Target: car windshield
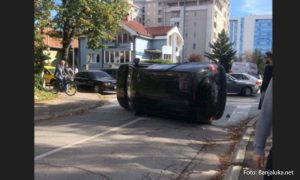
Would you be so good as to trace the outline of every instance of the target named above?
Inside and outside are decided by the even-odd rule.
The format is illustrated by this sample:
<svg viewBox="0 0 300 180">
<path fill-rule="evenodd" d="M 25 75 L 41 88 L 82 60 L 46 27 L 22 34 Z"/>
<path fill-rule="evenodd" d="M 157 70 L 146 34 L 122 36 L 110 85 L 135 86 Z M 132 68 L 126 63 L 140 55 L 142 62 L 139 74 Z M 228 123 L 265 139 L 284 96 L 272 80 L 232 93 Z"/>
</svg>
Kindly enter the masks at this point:
<svg viewBox="0 0 300 180">
<path fill-rule="evenodd" d="M 248 74 L 243 74 L 246 75 L 249 79 L 254 80 L 258 79 L 257 78 L 253 76 Z"/>
<path fill-rule="evenodd" d="M 95 79 L 106 78 L 112 79 L 112 78 L 108 73 L 101 71 L 97 72 L 93 72 L 93 75 Z"/>
<path fill-rule="evenodd" d="M 227 78 L 234 81 L 236 81 L 238 80 L 234 77 L 228 74 L 227 73 Z"/>
</svg>

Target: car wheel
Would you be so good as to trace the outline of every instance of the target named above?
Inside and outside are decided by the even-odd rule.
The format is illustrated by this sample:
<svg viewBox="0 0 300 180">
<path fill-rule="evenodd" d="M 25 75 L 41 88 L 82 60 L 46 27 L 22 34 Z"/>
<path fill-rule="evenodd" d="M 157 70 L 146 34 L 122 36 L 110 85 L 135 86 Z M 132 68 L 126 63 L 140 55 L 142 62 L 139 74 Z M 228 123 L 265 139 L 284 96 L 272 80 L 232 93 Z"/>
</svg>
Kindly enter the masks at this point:
<svg viewBox="0 0 300 180">
<path fill-rule="evenodd" d="M 242 94 L 245 96 L 250 96 L 252 93 L 252 89 L 249 87 L 244 87 L 242 90 Z"/>
<path fill-rule="evenodd" d="M 94 88 L 94 92 L 96 93 L 100 93 L 101 92 L 101 88 L 100 85 L 95 85 Z"/>
</svg>

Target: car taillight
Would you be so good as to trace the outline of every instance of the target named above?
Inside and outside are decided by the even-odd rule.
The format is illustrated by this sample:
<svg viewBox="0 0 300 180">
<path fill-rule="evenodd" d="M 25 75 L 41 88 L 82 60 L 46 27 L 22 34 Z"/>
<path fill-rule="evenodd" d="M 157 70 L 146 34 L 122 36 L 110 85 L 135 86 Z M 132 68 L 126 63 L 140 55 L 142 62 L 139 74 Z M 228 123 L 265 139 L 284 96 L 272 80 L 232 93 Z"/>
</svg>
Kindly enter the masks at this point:
<svg viewBox="0 0 300 180">
<path fill-rule="evenodd" d="M 208 64 L 208 69 L 211 71 L 217 71 L 217 67 L 215 65 L 211 64 L 209 66 Z"/>
<path fill-rule="evenodd" d="M 261 82 L 258 80 L 256 80 L 256 85 L 259 86 L 261 85 Z"/>
</svg>

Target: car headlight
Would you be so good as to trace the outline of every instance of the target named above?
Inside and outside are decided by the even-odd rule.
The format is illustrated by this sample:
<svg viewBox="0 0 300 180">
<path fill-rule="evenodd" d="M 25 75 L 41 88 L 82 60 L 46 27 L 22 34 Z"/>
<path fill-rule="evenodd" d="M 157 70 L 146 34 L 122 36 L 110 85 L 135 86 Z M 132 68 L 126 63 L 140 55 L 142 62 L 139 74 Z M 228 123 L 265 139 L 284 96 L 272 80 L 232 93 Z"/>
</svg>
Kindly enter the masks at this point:
<svg viewBox="0 0 300 180">
<path fill-rule="evenodd" d="M 106 86 L 110 86 L 112 84 L 110 82 L 106 82 L 105 85 Z"/>
</svg>

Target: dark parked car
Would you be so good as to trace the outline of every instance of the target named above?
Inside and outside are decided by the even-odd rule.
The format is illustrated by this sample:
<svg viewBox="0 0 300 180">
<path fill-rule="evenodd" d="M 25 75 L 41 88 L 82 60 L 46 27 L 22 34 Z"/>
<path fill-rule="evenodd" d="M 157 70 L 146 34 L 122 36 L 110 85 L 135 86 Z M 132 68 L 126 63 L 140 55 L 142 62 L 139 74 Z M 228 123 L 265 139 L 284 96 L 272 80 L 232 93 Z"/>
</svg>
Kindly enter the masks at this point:
<svg viewBox="0 0 300 180">
<path fill-rule="evenodd" d="M 103 71 L 97 70 L 86 70 L 88 71 L 83 71 L 79 72 L 76 74 L 75 75 L 74 81 L 75 81 L 78 87 L 85 88 L 93 88 L 93 91 L 97 93 L 101 93 L 105 91 L 115 91 L 116 89 L 116 80 L 110 76 L 110 75 Z"/>
<path fill-rule="evenodd" d="M 188 117 L 199 122 L 208 123 L 215 119 L 219 119 L 223 114 L 226 102 L 226 75 L 223 67 L 211 64 L 197 63 L 185 63 L 181 64 L 159 64 L 149 65 L 137 64 L 133 65 L 127 64 L 121 65 L 118 70 L 117 79 L 117 98 L 120 105 L 126 109 L 133 111 L 136 113 L 146 113 L 164 115 L 171 115 Z"/>
<path fill-rule="evenodd" d="M 248 80 L 239 80 L 232 76 L 228 74 L 227 75 L 227 93 L 235 93 L 240 94 L 244 96 L 249 96 L 258 92 L 259 88 L 259 86 L 255 85 L 257 84 L 253 82 Z"/>
</svg>

